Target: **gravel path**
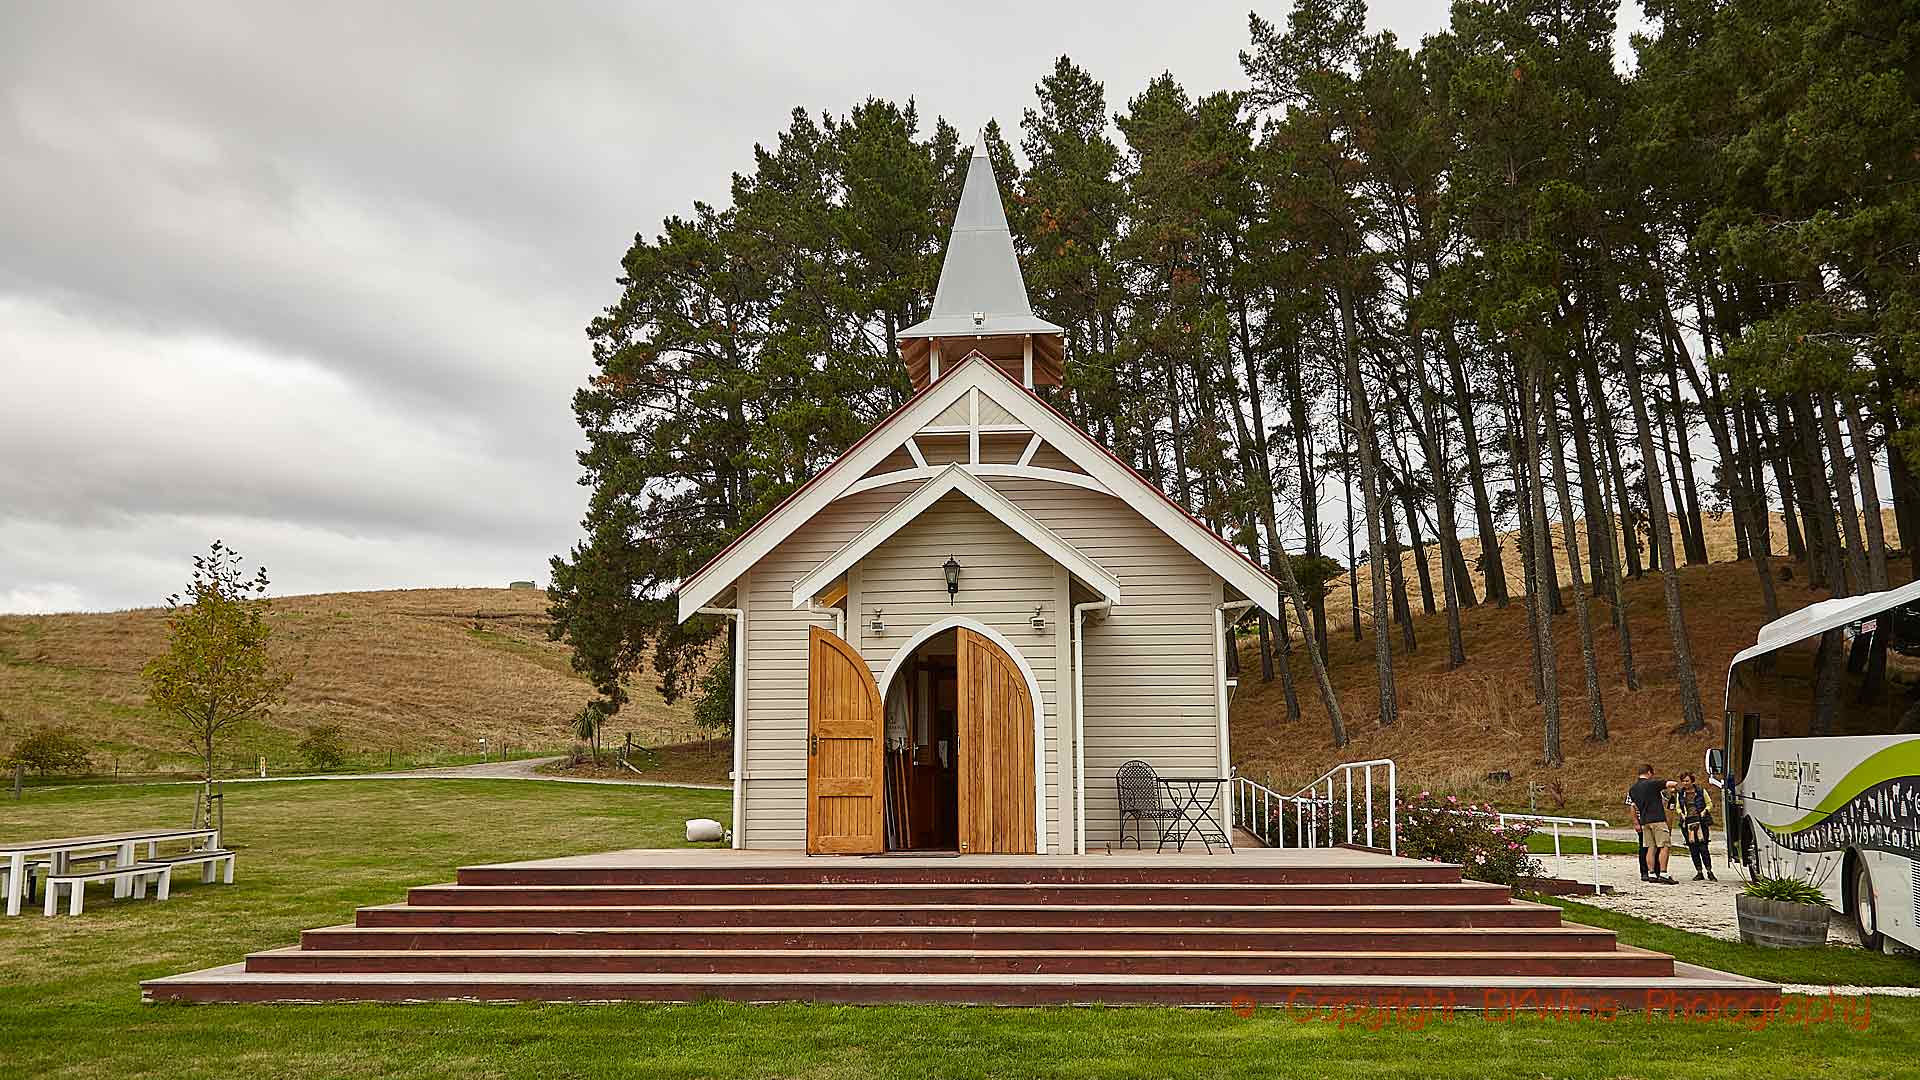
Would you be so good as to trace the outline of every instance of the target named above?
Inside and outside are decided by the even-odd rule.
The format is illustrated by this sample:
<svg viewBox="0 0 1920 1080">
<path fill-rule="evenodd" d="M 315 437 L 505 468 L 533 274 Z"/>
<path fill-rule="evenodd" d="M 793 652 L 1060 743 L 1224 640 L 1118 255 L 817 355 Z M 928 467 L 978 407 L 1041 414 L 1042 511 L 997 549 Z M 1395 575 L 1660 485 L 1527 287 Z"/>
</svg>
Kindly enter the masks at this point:
<svg viewBox="0 0 1920 1080">
<path fill-rule="evenodd" d="M 1572 895 L 1569 899 L 1727 940 L 1738 940 L 1734 897 L 1746 881 L 1738 868 L 1725 866 L 1716 851 L 1716 881 L 1692 881 L 1693 869 L 1682 850 L 1668 868 L 1679 883 L 1670 885 L 1640 882 L 1637 857 L 1625 855 L 1602 855 L 1599 860 L 1601 882 L 1617 890 L 1611 895 Z M 1590 855 L 1555 857 L 1548 855 L 1540 858 L 1548 874 L 1586 883 L 1592 880 L 1594 861 Z M 1856 944 L 1849 921 L 1836 915 L 1830 926 L 1829 939 L 1832 943 Z"/>
</svg>

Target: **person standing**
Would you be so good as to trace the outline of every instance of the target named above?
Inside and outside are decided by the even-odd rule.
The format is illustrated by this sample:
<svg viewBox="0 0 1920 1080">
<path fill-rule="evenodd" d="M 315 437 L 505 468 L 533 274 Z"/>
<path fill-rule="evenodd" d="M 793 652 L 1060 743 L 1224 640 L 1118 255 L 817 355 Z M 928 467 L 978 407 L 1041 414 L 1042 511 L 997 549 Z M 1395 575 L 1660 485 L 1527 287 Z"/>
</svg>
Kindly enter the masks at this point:
<svg viewBox="0 0 1920 1080">
<path fill-rule="evenodd" d="M 1665 809 L 1665 784 L 1655 777 L 1654 766 L 1647 764 L 1642 767 L 1637 780 L 1628 788 L 1627 799 L 1631 805 L 1635 822 L 1640 831 L 1642 844 L 1647 849 L 1643 865 L 1646 871 L 1642 879 L 1653 883 L 1678 884 L 1666 871 L 1671 839 L 1671 829 Z"/>
<path fill-rule="evenodd" d="M 1693 880 L 1714 880 L 1710 846 L 1712 818 L 1711 803 L 1705 791 L 1698 785 L 1697 778 L 1692 772 L 1681 773 L 1679 785 L 1675 793 L 1674 805 L 1685 842 L 1696 870 Z"/>
</svg>

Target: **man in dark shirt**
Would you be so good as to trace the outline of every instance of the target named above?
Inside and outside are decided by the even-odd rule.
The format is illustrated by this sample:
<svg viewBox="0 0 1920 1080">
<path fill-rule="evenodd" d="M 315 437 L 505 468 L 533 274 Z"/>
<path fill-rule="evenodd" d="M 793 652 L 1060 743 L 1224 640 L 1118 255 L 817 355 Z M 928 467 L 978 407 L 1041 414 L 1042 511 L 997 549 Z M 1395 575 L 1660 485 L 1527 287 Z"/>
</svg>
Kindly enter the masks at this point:
<svg viewBox="0 0 1920 1080">
<path fill-rule="evenodd" d="M 1654 766 L 1648 764 L 1643 766 L 1636 781 L 1630 786 L 1627 797 L 1646 852 L 1643 862 L 1643 878 L 1650 882 L 1670 884 L 1677 883 L 1666 871 L 1671 835 L 1664 802 L 1665 784 L 1655 777 Z"/>
</svg>

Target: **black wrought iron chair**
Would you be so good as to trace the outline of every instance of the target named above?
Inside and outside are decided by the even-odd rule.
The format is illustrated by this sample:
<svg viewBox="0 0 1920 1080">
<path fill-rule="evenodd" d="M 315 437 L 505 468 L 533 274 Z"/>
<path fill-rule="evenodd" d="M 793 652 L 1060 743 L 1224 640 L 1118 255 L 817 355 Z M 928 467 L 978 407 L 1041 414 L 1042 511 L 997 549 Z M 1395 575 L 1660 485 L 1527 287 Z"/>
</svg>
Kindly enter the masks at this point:
<svg viewBox="0 0 1920 1080">
<path fill-rule="evenodd" d="M 1143 826 L 1152 823 L 1157 833 L 1159 849 L 1163 849 L 1171 828 L 1182 816 L 1177 809 L 1167 806 L 1163 798 L 1163 788 L 1157 773 L 1147 762 L 1136 759 L 1125 762 L 1116 773 L 1117 794 L 1121 821 L 1119 846 L 1124 849 L 1129 819 L 1134 823 L 1134 838 L 1136 850 L 1142 849 Z"/>
</svg>

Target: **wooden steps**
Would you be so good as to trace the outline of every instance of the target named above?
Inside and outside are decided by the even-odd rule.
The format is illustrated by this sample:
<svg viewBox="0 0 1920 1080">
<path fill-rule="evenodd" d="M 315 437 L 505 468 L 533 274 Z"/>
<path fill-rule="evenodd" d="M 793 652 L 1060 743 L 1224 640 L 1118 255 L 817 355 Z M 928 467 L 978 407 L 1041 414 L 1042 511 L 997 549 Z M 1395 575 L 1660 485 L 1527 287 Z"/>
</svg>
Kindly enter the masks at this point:
<svg viewBox="0 0 1920 1080">
<path fill-rule="evenodd" d="M 1640 1007 L 1659 995 L 1714 995 L 1760 1009 L 1778 998 L 1777 988 L 1678 964 L 1665 955 L 1620 946 L 1610 931 L 1563 922 L 1558 908 L 1513 900 L 1504 888 L 1460 880 L 1459 868 L 1344 850 L 1191 857 L 880 859 L 769 857 L 764 853 L 648 852 L 460 869 L 456 883 L 411 888 L 404 903 L 361 908 L 352 924 L 305 931 L 298 946 L 253 953 L 242 963 L 146 982 L 142 990 L 153 1001 L 692 1000 L 1027 1004 L 1278 1004 L 1338 1001 L 1404 1002 L 1422 994 L 1453 1008 L 1497 1006 L 1519 994 L 1548 995 L 1563 1008 Z"/>
</svg>

